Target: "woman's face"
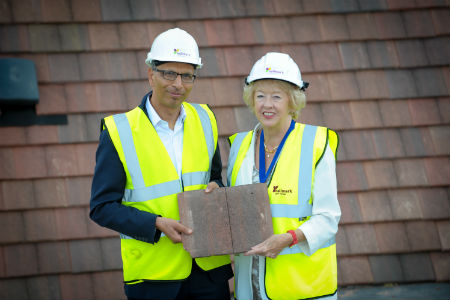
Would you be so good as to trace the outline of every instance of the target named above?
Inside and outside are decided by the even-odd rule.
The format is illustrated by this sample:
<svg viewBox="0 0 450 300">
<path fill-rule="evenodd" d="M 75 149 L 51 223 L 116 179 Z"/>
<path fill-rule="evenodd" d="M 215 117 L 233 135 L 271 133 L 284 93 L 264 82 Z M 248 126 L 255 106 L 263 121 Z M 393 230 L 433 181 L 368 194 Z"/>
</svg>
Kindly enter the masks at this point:
<svg viewBox="0 0 450 300">
<path fill-rule="evenodd" d="M 254 95 L 254 109 L 256 117 L 263 127 L 263 128 L 284 129 L 287 123 L 291 122 L 292 118 L 290 114 L 290 100 L 288 94 L 281 89 L 276 83 L 263 81 L 257 83 Z"/>
</svg>

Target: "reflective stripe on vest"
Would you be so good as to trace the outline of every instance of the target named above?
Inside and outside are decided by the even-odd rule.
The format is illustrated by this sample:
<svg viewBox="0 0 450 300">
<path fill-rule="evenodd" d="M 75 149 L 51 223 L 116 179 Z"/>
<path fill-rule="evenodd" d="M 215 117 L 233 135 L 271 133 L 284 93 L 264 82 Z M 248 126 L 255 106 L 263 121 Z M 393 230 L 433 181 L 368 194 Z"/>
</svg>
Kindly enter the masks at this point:
<svg viewBox="0 0 450 300">
<path fill-rule="evenodd" d="M 241 144 L 245 137 L 247 136 L 248 132 L 239 132 L 241 133 L 237 133 L 232 143 L 233 145 L 237 145 L 235 147 L 231 147 L 229 155 L 227 173 L 227 178 L 228 186 L 232 185 L 231 184 L 232 170 L 233 170 L 232 166 L 234 166 L 238 154 L 240 149 Z"/>
<path fill-rule="evenodd" d="M 299 189 L 298 194 L 298 201 L 297 205 L 285 204 L 271 204 L 272 217 L 279 217 L 296 218 L 310 216 L 312 215 L 312 203 L 308 203 L 311 196 L 311 186 L 313 165 L 314 143 L 317 130 L 317 126 L 305 125 L 302 137 L 301 152 L 300 160 L 298 185 Z"/>
</svg>

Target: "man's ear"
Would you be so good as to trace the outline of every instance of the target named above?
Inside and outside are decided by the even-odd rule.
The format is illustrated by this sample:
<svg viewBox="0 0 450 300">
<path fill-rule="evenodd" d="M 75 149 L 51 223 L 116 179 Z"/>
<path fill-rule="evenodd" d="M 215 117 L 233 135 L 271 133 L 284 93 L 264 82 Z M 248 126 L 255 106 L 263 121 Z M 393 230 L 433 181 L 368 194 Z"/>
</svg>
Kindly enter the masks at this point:
<svg viewBox="0 0 450 300">
<path fill-rule="evenodd" d="M 154 72 L 153 72 L 152 68 L 148 68 L 148 81 L 151 87 L 153 88 L 153 76 Z"/>
</svg>

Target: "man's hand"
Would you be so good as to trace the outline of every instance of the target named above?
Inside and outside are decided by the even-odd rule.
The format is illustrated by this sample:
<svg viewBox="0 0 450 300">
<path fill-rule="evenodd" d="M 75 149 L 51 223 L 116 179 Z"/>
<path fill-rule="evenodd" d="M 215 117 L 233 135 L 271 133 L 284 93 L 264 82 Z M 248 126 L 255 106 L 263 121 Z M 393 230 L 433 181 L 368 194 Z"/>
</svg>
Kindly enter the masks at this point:
<svg viewBox="0 0 450 300">
<path fill-rule="evenodd" d="M 289 246 L 293 238 L 288 234 L 284 234 L 277 234 L 273 235 L 261 243 L 252 247 L 251 250 L 247 251 L 244 255 L 258 255 L 272 258 L 276 258 L 277 256 L 284 248 Z"/>
<path fill-rule="evenodd" d="M 219 188 L 219 186 L 216 182 L 212 181 L 213 182 L 210 182 L 207 186 L 205 190 L 205 193 L 209 193 L 218 188 Z"/>
<path fill-rule="evenodd" d="M 189 228 L 183 225 L 177 221 L 169 218 L 160 217 L 156 217 L 156 227 L 162 232 L 174 243 L 180 243 L 181 241 L 181 234 L 185 234 L 190 235 L 193 231 Z"/>
</svg>

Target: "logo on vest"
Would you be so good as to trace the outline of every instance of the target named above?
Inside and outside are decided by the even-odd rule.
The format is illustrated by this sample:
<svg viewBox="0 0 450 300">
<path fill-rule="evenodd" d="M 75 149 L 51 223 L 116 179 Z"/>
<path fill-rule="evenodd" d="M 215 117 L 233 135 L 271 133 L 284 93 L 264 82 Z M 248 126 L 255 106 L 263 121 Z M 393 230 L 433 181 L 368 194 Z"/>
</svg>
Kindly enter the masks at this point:
<svg viewBox="0 0 450 300">
<path fill-rule="evenodd" d="M 285 195 L 289 193 L 291 194 L 293 193 L 292 189 L 283 189 L 278 187 L 280 186 L 273 186 L 273 191 L 271 192 L 277 195 Z"/>
</svg>

